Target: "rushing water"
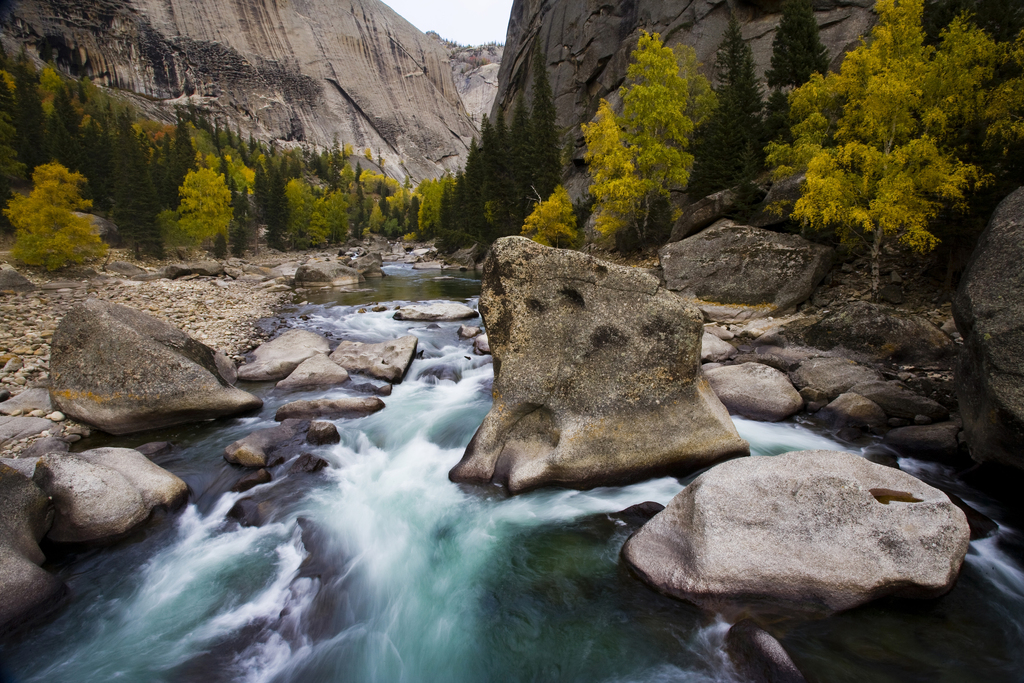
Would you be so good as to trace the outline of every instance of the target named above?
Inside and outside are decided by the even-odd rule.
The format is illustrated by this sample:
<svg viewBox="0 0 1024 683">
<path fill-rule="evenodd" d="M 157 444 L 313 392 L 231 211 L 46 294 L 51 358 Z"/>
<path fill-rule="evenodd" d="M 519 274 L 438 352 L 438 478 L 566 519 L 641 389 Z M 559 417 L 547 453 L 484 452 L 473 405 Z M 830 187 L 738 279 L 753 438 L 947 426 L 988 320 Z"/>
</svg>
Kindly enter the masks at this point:
<svg viewBox="0 0 1024 683">
<path fill-rule="evenodd" d="M 187 480 L 193 494 L 184 512 L 154 520 L 141 535 L 114 547 L 67 556 L 51 566 L 69 585 L 73 599 L 51 619 L 4 644 L 4 661 L 14 681 L 64 682 L 157 681 L 431 682 L 436 681 L 724 682 L 736 680 L 721 648 L 729 623 L 648 590 L 622 567 L 617 553 L 637 522 L 613 513 L 645 500 L 667 503 L 685 484 L 673 478 L 585 492 L 547 489 L 508 499 L 498 489 L 453 485 L 446 477 L 489 408 L 492 366 L 456 336 L 457 325 L 396 322 L 389 313 L 357 312 L 367 303 L 402 304 L 418 300 L 473 300 L 480 283 L 389 266 L 388 277 L 358 292 L 325 294 L 284 311 L 282 323 L 321 331 L 336 340 L 379 341 L 414 332 L 423 351 L 381 412 L 365 419 L 337 421 L 343 442 L 310 450 L 331 463 L 318 474 L 288 474 L 289 463 L 273 469 L 275 481 L 242 494 L 228 492 L 242 471 L 223 462 L 223 447 L 253 430 L 269 425 L 279 404 L 313 394 L 282 394 L 268 384 L 255 386 L 266 403 L 260 415 L 121 439 L 87 439 L 82 445 L 135 445 L 150 440 L 172 440 L 178 448 L 157 462 Z M 930 601 L 885 600 L 823 620 L 781 622 L 771 627 L 806 673 L 819 681 L 1020 681 L 1024 676 L 1024 575 L 1020 566 L 1022 536 L 1005 525 L 996 537 L 973 543 L 958 585 L 948 596 Z M 735 421 L 758 456 L 810 448 L 848 449 L 805 425 Z M 950 470 L 904 459 L 902 468 L 931 481 L 942 482 L 997 520 L 1006 514 L 999 504 L 961 485 Z M 235 501 L 248 496 L 265 502 L 266 524 L 242 528 L 226 516 Z M 327 395 L 352 393 L 343 387 Z"/>
</svg>

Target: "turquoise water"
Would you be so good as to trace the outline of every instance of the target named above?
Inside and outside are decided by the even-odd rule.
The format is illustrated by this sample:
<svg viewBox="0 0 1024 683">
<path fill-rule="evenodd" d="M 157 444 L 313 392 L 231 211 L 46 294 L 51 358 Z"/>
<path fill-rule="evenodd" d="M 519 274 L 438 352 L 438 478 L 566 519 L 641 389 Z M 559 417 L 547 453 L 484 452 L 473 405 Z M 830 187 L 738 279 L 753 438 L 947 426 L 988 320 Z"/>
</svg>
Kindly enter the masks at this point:
<svg viewBox="0 0 1024 683">
<path fill-rule="evenodd" d="M 491 365 L 456 336 L 457 325 L 396 322 L 389 313 L 357 313 L 368 304 L 402 305 L 419 299 L 475 302 L 480 283 L 468 275 L 439 281 L 436 274 L 388 266 L 390 277 L 353 293 L 302 293 L 282 315 L 283 324 L 317 329 L 337 340 L 379 341 L 412 332 L 424 352 L 378 414 L 358 420 L 338 420 L 341 444 L 308 449 L 331 464 L 319 474 L 287 474 L 288 463 L 274 470 L 275 481 L 242 495 L 228 491 L 243 471 L 222 461 L 223 447 L 252 430 L 269 425 L 279 404 L 308 394 L 279 394 L 268 384 L 255 387 L 266 403 L 260 415 L 89 443 L 133 446 L 150 440 L 173 440 L 179 448 L 157 461 L 189 482 L 193 495 L 183 512 L 156 520 L 136 537 L 111 548 L 64 557 L 53 566 L 73 591 L 71 601 L 52 618 L 3 645 L 3 661 L 15 681 L 80 682 L 136 681 L 413 682 L 453 681 L 722 682 L 737 681 L 721 649 L 728 622 L 650 591 L 623 568 L 617 553 L 637 522 L 613 514 L 642 501 L 668 502 L 686 483 L 672 478 L 590 491 L 541 490 L 510 499 L 495 487 L 459 486 L 446 478 L 490 406 Z M 1024 584 L 1019 533 L 1004 527 L 996 537 L 973 543 L 961 579 L 949 596 L 926 602 L 886 600 L 827 619 L 770 624 L 806 674 L 822 681 L 1017 681 L 1024 670 Z M 737 420 L 737 427 L 758 455 L 810 448 L 847 448 L 803 424 L 771 424 Z M 242 528 L 226 516 L 233 504 L 246 495 L 267 503 L 268 520 L 259 528 Z M 955 481 L 955 474 L 934 465 L 902 460 L 903 468 L 927 479 Z M 960 486 L 960 495 L 999 520 L 1000 505 Z"/>
</svg>

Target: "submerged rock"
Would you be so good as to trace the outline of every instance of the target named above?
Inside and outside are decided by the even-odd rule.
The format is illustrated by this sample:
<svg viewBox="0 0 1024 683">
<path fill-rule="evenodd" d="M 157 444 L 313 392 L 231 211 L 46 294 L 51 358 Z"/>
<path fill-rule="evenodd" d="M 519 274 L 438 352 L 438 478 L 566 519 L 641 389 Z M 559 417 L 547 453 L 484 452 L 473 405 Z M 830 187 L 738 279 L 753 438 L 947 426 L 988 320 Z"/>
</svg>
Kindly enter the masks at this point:
<svg viewBox="0 0 1024 683">
<path fill-rule="evenodd" d="M 726 651 L 738 673 L 746 683 L 806 683 L 805 679 L 779 641 L 747 618 L 731 626 L 726 636 Z"/>
<path fill-rule="evenodd" d="M 972 458 L 979 462 L 994 462 L 1024 470 L 1024 315 L 1024 188 L 1020 188 L 1001 202 L 979 240 L 954 300 L 953 310 L 956 328 L 962 334 L 964 344 L 956 363 L 956 390 L 966 436 Z"/>
<path fill-rule="evenodd" d="M 776 369 L 760 363 L 744 363 L 739 365 L 721 367 L 706 370 L 705 374 L 717 396 L 728 409 L 730 413 L 756 420 L 777 422 L 802 410 L 804 402 L 785 374 Z"/>
<path fill-rule="evenodd" d="M 342 341 L 330 356 L 331 361 L 351 372 L 358 372 L 391 382 L 401 382 L 413 360 L 418 346 L 418 338 L 413 335 L 407 335 L 395 340 L 373 344 L 348 341 Z"/>
<path fill-rule="evenodd" d="M 684 240 L 666 245 L 659 252 L 667 288 L 695 304 L 712 320 L 732 322 L 775 316 L 794 310 L 796 306 L 809 298 L 817 285 L 825 277 L 832 260 L 832 249 L 814 244 L 796 235 L 776 233 L 723 220 L 700 233 Z"/>
<path fill-rule="evenodd" d="M 816 415 L 830 424 L 831 428 L 838 429 L 849 427 L 878 427 L 886 424 L 887 419 L 884 411 L 872 401 L 858 394 L 851 392 L 847 392 L 839 396 L 819 411 Z"/>
<path fill-rule="evenodd" d="M 231 444 L 225 448 L 224 457 L 228 462 L 251 468 L 261 468 L 275 465 L 281 459 L 272 457 L 273 452 L 282 445 L 296 437 L 300 432 L 303 425 L 302 420 L 284 420 L 282 424 L 272 427 L 258 430 Z"/>
<path fill-rule="evenodd" d="M 659 514 L 628 540 L 621 553 L 643 580 L 663 592 L 713 610 L 756 602 L 791 610 L 829 613 L 849 609 L 886 595 L 914 598 L 938 597 L 948 591 L 955 582 L 968 547 L 970 530 L 964 514 L 945 494 L 898 470 L 877 465 L 853 454 L 834 451 L 804 451 L 769 457 L 746 458 L 718 465 L 694 480 Z"/>
<path fill-rule="evenodd" d="M 272 476 L 268 470 L 264 468 L 260 468 L 254 472 L 245 475 L 238 480 L 231 488 L 231 492 L 245 492 L 260 485 L 272 482 Z"/>
<path fill-rule="evenodd" d="M 955 423 L 946 422 L 932 425 L 914 425 L 902 427 L 889 431 L 883 439 L 882 443 L 892 447 L 902 455 L 930 460 L 949 461 L 957 456 L 958 448 L 957 436 L 960 429 Z"/>
<path fill-rule="evenodd" d="M 307 400 L 291 402 L 280 407 L 275 416 L 275 420 L 279 421 L 293 419 L 309 420 L 314 419 L 326 419 L 355 418 L 369 415 L 383 409 L 385 405 L 383 401 L 376 397 L 357 398 L 345 397 L 346 398 Z"/>
<path fill-rule="evenodd" d="M 53 503 L 42 490 L 27 477 L 0 462 L 0 634 L 11 630 L 27 620 L 41 615 L 65 594 L 65 586 L 59 579 L 38 566 L 46 560 L 38 544 L 50 529 L 54 518 Z"/>
<path fill-rule="evenodd" d="M 330 344 L 324 336 L 307 330 L 293 329 L 285 332 L 274 339 L 259 346 L 253 353 L 253 361 L 238 367 L 238 379 L 248 381 L 282 380 L 290 374 L 304 361 L 318 354 L 327 354 L 330 350 Z"/>
<path fill-rule="evenodd" d="M 261 407 L 263 402 L 255 396 L 231 386 L 221 375 L 216 364 L 214 351 L 171 325 L 134 309 L 94 299 L 88 299 L 70 310 L 57 327 L 53 337 L 50 394 L 54 404 L 66 415 L 114 434 L 125 434 L 242 413 Z"/>
<path fill-rule="evenodd" d="M 519 236 L 498 239 L 485 261 L 481 304 L 495 365 L 494 404 L 459 462 L 448 475 L 454 482 L 501 482 L 512 494 L 549 484 L 580 488 L 623 483 L 671 472 L 682 473 L 749 452 L 748 445 L 738 436 L 726 410 L 698 371 L 702 326 L 700 311 L 659 287 L 655 278 L 634 269 L 608 264 L 577 252 L 547 248 Z"/>
</svg>

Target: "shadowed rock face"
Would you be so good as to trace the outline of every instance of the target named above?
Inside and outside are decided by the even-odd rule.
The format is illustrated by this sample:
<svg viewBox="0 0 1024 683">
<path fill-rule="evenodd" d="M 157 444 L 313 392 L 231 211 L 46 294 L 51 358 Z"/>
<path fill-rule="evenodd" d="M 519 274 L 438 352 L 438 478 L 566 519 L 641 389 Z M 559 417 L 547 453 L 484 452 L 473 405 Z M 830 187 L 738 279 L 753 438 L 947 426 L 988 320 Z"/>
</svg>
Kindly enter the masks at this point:
<svg viewBox="0 0 1024 683">
<path fill-rule="evenodd" d="M 463 162 L 474 130 L 452 81 L 447 51 L 377 0 L 298 0 L 286 3 L 269 0 L 223 3 L 183 0 L 15 0 L 10 6 L 5 32 L 35 52 L 44 35 L 55 52 L 58 65 L 76 75 L 90 77 L 94 82 L 144 95 L 137 103 L 150 114 L 174 115 L 170 107 L 156 108 L 151 99 L 168 100 L 194 95 L 204 106 L 259 137 L 309 142 L 328 147 L 336 140 L 381 153 L 390 175 L 417 180 L 457 168 Z"/>
<path fill-rule="evenodd" d="M 1021 266 L 1024 255 L 1024 189 L 1019 189 L 1000 204 L 980 238 L 971 262 L 961 281 L 953 307 L 957 328 L 963 336 L 964 344 L 956 363 L 956 390 L 972 458 L 980 462 L 991 461 L 1024 469 L 1024 452 L 1021 447 L 1024 437 L 1024 271 Z"/>
<path fill-rule="evenodd" d="M 831 265 L 833 249 L 812 243 L 796 235 L 776 233 L 723 220 L 700 233 L 683 240 L 666 245 L 658 253 L 664 271 L 667 288 L 694 302 L 711 320 L 733 322 L 779 315 L 794 310 L 797 305 L 808 299 Z"/>
<path fill-rule="evenodd" d="M 698 370 L 703 328 L 699 310 L 658 286 L 656 279 L 635 269 L 608 264 L 577 252 L 547 248 L 519 236 L 496 241 L 485 263 L 480 308 L 485 321 L 495 367 L 493 406 L 458 464 L 449 474 L 452 481 L 504 483 L 512 494 L 551 483 L 576 488 L 621 484 L 660 474 L 688 472 L 724 459 L 749 454 L 748 444 L 738 436 L 726 410 Z"/>
<path fill-rule="evenodd" d="M 570 174 L 569 188 L 574 197 L 584 194 L 587 176 L 581 172 L 584 147 L 579 125 L 593 119 L 601 97 L 617 103 L 617 90 L 623 83 L 630 54 L 636 43 L 640 29 L 659 33 L 669 47 L 684 44 L 693 46 L 709 78 L 719 44 L 727 27 L 731 10 L 736 12 L 746 40 L 752 49 L 757 73 L 761 77 L 770 64 L 772 40 L 781 17 L 781 1 L 771 0 L 727 3 L 720 0 L 690 0 L 684 3 L 647 0 L 613 3 L 576 0 L 514 0 L 491 118 L 503 112 L 510 115 L 517 97 L 525 92 L 528 103 L 532 97 L 532 63 L 537 57 L 534 46 L 538 37 L 541 55 L 547 66 L 557 110 L 557 125 L 570 132 L 578 169 Z M 814 4 L 823 42 L 835 67 L 847 51 L 857 46 L 858 37 L 868 31 L 875 22 L 874 0 L 818 0 Z"/>
</svg>

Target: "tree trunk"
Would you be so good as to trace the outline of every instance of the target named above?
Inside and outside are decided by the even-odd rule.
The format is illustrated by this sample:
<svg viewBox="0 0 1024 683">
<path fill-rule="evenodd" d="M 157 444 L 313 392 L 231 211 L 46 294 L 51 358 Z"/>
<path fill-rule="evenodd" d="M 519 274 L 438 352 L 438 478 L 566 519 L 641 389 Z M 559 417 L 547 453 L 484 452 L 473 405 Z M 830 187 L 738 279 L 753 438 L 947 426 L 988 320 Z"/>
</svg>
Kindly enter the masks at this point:
<svg viewBox="0 0 1024 683">
<path fill-rule="evenodd" d="M 871 248 L 871 279 L 872 301 L 877 303 L 880 278 L 880 260 L 884 234 L 881 226 L 876 225 L 874 231 L 874 236 Z"/>
</svg>

